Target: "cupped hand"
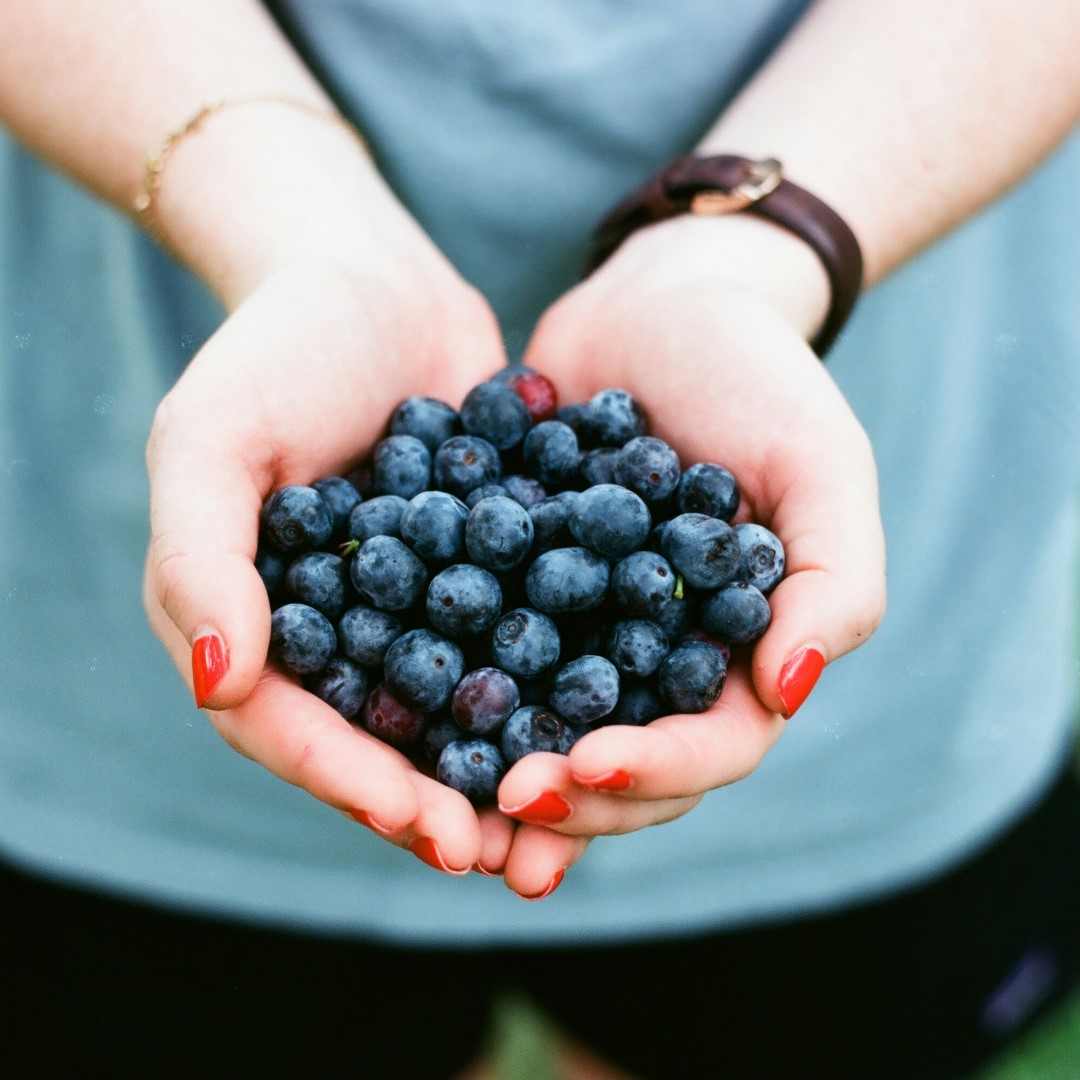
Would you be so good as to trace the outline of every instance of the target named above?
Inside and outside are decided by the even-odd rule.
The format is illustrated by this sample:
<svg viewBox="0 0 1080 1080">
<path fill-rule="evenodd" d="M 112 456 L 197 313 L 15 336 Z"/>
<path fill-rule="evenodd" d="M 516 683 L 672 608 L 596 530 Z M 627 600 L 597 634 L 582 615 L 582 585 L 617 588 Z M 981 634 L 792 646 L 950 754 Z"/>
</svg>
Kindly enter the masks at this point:
<svg viewBox="0 0 1080 1080">
<path fill-rule="evenodd" d="M 745 777 L 756 768 L 827 664 L 868 640 L 884 612 L 884 544 L 878 506 L 875 464 L 867 437 L 825 367 L 805 343 L 822 314 L 823 283 L 811 252 L 769 224 L 702 222 L 685 219 L 638 233 L 600 270 L 553 306 L 538 327 L 524 360 L 553 379 L 563 401 L 585 400 L 604 387 L 625 387 L 645 406 L 653 434 L 670 442 L 685 465 L 713 461 L 735 473 L 743 496 L 736 521 L 757 520 L 777 533 L 786 547 L 787 575 L 771 595 L 772 623 L 747 660 L 733 662 L 720 700 L 704 714 L 667 716 L 644 727 L 609 726 L 588 733 L 566 756 L 530 754 L 511 769 L 499 789 L 500 807 L 517 820 L 531 823 L 516 834 L 506 865 L 507 884 L 534 888 L 554 865 L 570 865 L 593 835 L 624 833 L 675 818 L 693 809 L 705 792 Z"/>
<path fill-rule="evenodd" d="M 242 301 L 197 356 L 158 408 L 146 453 L 151 485 L 151 539 L 146 565 L 144 599 L 151 623 L 189 685 L 200 695 L 219 734 L 236 750 L 440 869 L 463 872 L 482 860 L 501 867 L 514 825 L 493 811 L 480 818 L 464 797 L 417 771 L 404 756 L 348 722 L 286 674 L 266 665 L 271 620 L 265 589 L 254 567 L 261 504 L 274 489 L 346 472 L 368 454 L 396 403 L 411 394 L 438 397 L 456 406 L 469 388 L 504 362 L 501 339 L 489 307 L 438 257 L 422 244 L 403 243 L 354 262 L 320 253 L 282 265 Z M 195 687 L 193 678 L 193 647 L 209 660 L 216 685 Z"/>
</svg>

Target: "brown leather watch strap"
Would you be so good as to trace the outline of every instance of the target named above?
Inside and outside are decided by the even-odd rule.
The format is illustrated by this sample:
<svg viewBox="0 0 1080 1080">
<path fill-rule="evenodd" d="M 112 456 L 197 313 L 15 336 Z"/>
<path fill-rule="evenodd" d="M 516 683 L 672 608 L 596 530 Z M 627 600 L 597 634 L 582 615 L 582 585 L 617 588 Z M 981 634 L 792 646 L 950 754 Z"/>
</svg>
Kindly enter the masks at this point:
<svg viewBox="0 0 1080 1080">
<path fill-rule="evenodd" d="M 810 344 L 823 357 L 848 318 L 861 291 L 863 267 L 860 248 L 854 234 L 841 217 L 824 202 L 782 177 L 780 164 L 772 159 L 758 162 L 736 155 L 697 157 L 687 155 L 672 162 L 614 208 L 600 224 L 594 236 L 594 246 L 586 267 L 586 275 L 601 265 L 631 233 L 643 227 L 686 213 L 709 215 L 737 212 L 758 214 L 789 230 L 814 249 L 826 269 L 831 285 L 831 305 L 822 328 Z"/>
</svg>

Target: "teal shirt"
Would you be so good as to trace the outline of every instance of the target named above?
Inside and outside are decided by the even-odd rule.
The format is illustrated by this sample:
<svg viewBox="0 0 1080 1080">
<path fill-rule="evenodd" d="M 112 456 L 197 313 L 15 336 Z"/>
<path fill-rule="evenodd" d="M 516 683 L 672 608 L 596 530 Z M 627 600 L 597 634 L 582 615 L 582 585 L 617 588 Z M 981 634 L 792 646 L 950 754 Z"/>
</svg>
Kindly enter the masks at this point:
<svg viewBox="0 0 1080 1080">
<path fill-rule="evenodd" d="M 828 365 L 871 436 L 878 458 L 890 567 L 890 613 L 872 642 L 834 665 L 763 764 L 749 779 L 711 794 L 686 818 L 629 836 L 598 840 L 543 904 L 524 905 L 496 880 L 444 878 L 235 754 L 213 733 L 144 623 L 139 592 L 147 528 L 143 448 L 155 404 L 221 317 L 213 301 L 126 222 L 6 143 L 0 144 L 0 666 L 0 852 L 17 864 L 47 875 L 186 910 L 410 942 L 601 940 L 748 924 L 838 907 L 928 878 L 985 844 L 1036 799 L 1069 750 L 1075 706 L 1080 384 L 1080 220 L 1073 207 L 1080 174 L 1080 140 L 1072 139 L 1025 184 L 864 297 Z M 281 3 L 285 24 L 372 144 L 384 174 L 451 259 L 491 299 L 515 353 L 545 306 L 576 281 L 589 229 L 604 209 L 666 159 L 692 146 L 806 5 L 768 0 L 592 3 L 386 0 Z"/>
</svg>

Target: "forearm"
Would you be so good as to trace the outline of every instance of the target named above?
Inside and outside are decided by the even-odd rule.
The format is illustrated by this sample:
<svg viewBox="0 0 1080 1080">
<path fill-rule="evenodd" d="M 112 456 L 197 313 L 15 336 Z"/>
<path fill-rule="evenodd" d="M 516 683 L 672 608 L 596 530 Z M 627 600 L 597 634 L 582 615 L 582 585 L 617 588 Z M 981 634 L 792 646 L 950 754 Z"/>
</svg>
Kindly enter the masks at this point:
<svg viewBox="0 0 1080 1080">
<path fill-rule="evenodd" d="M 1023 4 L 1015 0 L 873 0 L 820 0 L 704 139 L 698 150 L 780 158 L 788 176 L 832 205 L 851 225 L 864 252 L 866 285 L 872 284 L 1024 176 L 1060 141 L 1080 116 L 1080 69 L 1074 54 L 1080 35 L 1080 6 L 1073 0 L 1045 0 Z"/>
<path fill-rule="evenodd" d="M 53 0 L 45 5 L 8 2 L 0 8 L 0 118 L 30 149 L 128 213 L 144 181 L 146 155 L 209 101 L 267 96 L 289 98 L 330 114 L 334 107 L 256 0 L 188 0 L 183 4 L 151 0 L 101 0 L 93 4 Z M 173 148 L 154 205 L 155 219 L 172 249 L 232 305 L 261 277 L 292 253 L 364 246 L 371 226 L 360 210 L 365 202 L 389 199 L 363 150 L 343 129 L 294 109 L 273 105 L 246 105 L 218 112 Z"/>
</svg>

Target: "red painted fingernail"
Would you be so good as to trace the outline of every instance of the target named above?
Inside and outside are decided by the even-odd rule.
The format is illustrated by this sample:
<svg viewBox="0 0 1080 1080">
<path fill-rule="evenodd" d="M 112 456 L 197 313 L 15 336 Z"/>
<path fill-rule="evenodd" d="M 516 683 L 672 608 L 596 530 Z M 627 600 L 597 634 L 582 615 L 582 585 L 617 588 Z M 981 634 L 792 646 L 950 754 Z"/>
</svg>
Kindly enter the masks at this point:
<svg viewBox="0 0 1080 1080">
<path fill-rule="evenodd" d="M 442 872 L 457 876 L 463 876 L 469 873 L 470 868 L 458 869 L 451 868 L 444 860 L 435 842 L 430 837 L 420 837 L 411 844 L 410 849 L 418 858 L 429 866 Z"/>
<path fill-rule="evenodd" d="M 564 878 L 566 872 L 564 868 L 557 871 L 544 891 L 537 895 L 529 896 L 522 894 L 518 894 L 522 899 L 533 902 L 541 900 L 550 895 L 560 885 Z"/>
<path fill-rule="evenodd" d="M 350 810 L 349 812 L 354 820 L 380 834 L 384 835 L 389 835 L 394 831 L 386 827 L 379 822 L 366 811 L 358 810 Z"/>
<path fill-rule="evenodd" d="M 624 791 L 633 786 L 634 780 L 629 773 L 621 769 L 616 769 L 595 777 L 589 778 L 578 778 L 578 783 L 590 788 L 603 791 Z"/>
<path fill-rule="evenodd" d="M 479 863 L 474 864 L 473 869 L 485 876 L 492 877 L 496 877 L 500 876 L 497 872 L 489 871 Z"/>
<path fill-rule="evenodd" d="M 789 719 L 805 701 L 814 687 L 824 667 L 825 661 L 821 652 L 811 647 L 803 647 L 790 656 L 781 669 L 778 681 L 778 692 L 784 705 L 784 715 Z"/>
<path fill-rule="evenodd" d="M 554 791 L 545 791 L 527 803 L 515 808 L 507 808 L 500 805 L 500 810 L 505 814 L 525 823 L 541 825 L 550 825 L 560 823 L 568 818 L 572 812 L 572 805 Z"/>
<path fill-rule="evenodd" d="M 226 673 L 229 665 L 227 649 L 224 640 L 218 633 L 212 631 L 201 634 L 195 638 L 192 648 L 192 667 L 195 701 L 200 709 Z"/>
</svg>

